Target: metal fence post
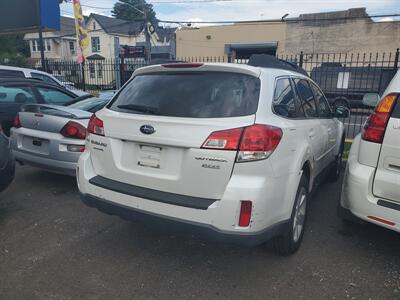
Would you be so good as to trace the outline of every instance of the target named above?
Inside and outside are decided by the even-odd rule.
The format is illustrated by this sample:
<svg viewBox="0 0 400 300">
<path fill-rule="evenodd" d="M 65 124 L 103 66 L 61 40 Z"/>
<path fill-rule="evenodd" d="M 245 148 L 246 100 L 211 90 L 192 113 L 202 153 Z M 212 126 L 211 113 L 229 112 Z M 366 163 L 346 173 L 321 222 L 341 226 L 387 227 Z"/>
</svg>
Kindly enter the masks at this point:
<svg viewBox="0 0 400 300">
<path fill-rule="evenodd" d="M 86 91 L 85 72 L 85 62 L 82 62 L 81 66 L 82 76 L 82 85 L 83 91 Z"/>
<path fill-rule="evenodd" d="M 299 63 L 299 67 L 302 68 L 303 66 L 303 60 L 304 54 L 302 50 L 300 53 Z"/>
<path fill-rule="evenodd" d="M 397 69 L 398 68 L 399 58 L 400 52 L 400 48 L 397 48 L 395 56 L 394 65 L 394 69 Z"/>
<path fill-rule="evenodd" d="M 125 71 L 126 69 L 124 56 L 121 56 L 119 60 L 120 61 L 115 61 L 115 65 L 119 70 L 119 87 L 117 84 L 116 89 L 118 89 L 126 82 L 125 75 Z"/>
</svg>

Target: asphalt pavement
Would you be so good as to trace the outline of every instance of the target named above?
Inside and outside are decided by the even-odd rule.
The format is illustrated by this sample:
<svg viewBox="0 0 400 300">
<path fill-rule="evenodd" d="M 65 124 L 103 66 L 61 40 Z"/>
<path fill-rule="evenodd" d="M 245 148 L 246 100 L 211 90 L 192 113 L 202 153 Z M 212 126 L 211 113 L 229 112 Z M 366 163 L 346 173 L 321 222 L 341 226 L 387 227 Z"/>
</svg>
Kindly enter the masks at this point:
<svg viewBox="0 0 400 300">
<path fill-rule="evenodd" d="M 170 232 L 148 228 L 141 224 L 128 222 L 116 217 L 106 215 L 86 206 L 80 202 L 74 178 L 51 174 L 32 167 L 18 167 L 16 179 L 9 189 L 0 194 L 0 299 L 234 299 L 400 299 L 400 261 L 400 240 L 398 234 L 372 225 L 360 226 L 346 226 L 336 216 L 336 203 L 340 193 L 340 183 L 322 185 L 315 194 L 312 202 L 303 245 L 297 254 L 290 257 L 280 257 L 267 245 L 251 248 L 215 243 L 189 236 L 182 236 Z"/>
</svg>

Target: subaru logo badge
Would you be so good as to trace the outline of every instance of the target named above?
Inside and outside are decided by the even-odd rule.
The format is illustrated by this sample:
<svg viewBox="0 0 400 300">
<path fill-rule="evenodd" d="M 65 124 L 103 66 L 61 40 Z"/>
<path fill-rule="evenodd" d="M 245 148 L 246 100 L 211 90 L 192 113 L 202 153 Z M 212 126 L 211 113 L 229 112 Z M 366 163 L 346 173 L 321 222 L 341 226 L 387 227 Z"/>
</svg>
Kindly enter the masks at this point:
<svg viewBox="0 0 400 300">
<path fill-rule="evenodd" d="M 154 133 L 155 131 L 154 127 L 150 125 L 143 125 L 140 127 L 140 131 L 144 134 L 149 135 Z"/>
</svg>

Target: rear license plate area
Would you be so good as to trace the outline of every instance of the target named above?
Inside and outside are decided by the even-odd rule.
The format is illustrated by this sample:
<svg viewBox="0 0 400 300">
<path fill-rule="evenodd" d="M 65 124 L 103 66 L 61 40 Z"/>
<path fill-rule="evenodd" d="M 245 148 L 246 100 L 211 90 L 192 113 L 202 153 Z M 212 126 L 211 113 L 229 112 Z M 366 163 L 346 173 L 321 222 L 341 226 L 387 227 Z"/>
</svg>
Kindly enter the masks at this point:
<svg viewBox="0 0 400 300">
<path fill-rule="evenodd" d="M 28 136 L 23 136 L 22 142 L 22 146 L 21 144 L 23 150 L 46 155 L 49 153 L 49 140 Z"/>
<path fill-rule="evenodd" d="M 137 164 L 138 165 L 142 167 L 146 167 L 150 168 L 159 169 L 161 168 L 161 158 L 163 149 L 162 147 L 145 145 L 139 145 L 139 152 Z"/>
<path fill-rule="evenodd" d="M 38 138 L 33 138 L 32 140 L 32 144 L 37 147 L 41 147 L 43 142 L 43 140 Z"/>
</svg>

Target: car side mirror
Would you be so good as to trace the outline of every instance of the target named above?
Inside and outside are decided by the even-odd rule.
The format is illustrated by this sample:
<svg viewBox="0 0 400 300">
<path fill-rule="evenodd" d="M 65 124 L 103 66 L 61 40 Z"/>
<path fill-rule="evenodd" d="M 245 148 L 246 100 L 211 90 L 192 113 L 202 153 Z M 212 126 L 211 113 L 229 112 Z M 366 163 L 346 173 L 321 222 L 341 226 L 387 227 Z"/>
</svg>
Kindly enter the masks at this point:
<svg viewBox="0 0 400 300">
<path fill-rule="evenodd" d="M 348 118 L 350 115 L 350 111 L 347 107 L 343 106 L 339 106 L 335 108 L 335 111 L 334 116 L 337 118 Z"/>
<path fill-rule="evenodd" d="M 379 94 L 373 93 L 366 93 L 368 94 L 364 94 L 362 102 L 364 106 L 371 107 L 375 108 L 378 103 L 380 99 L 380 98 Z"/>
</svg>

